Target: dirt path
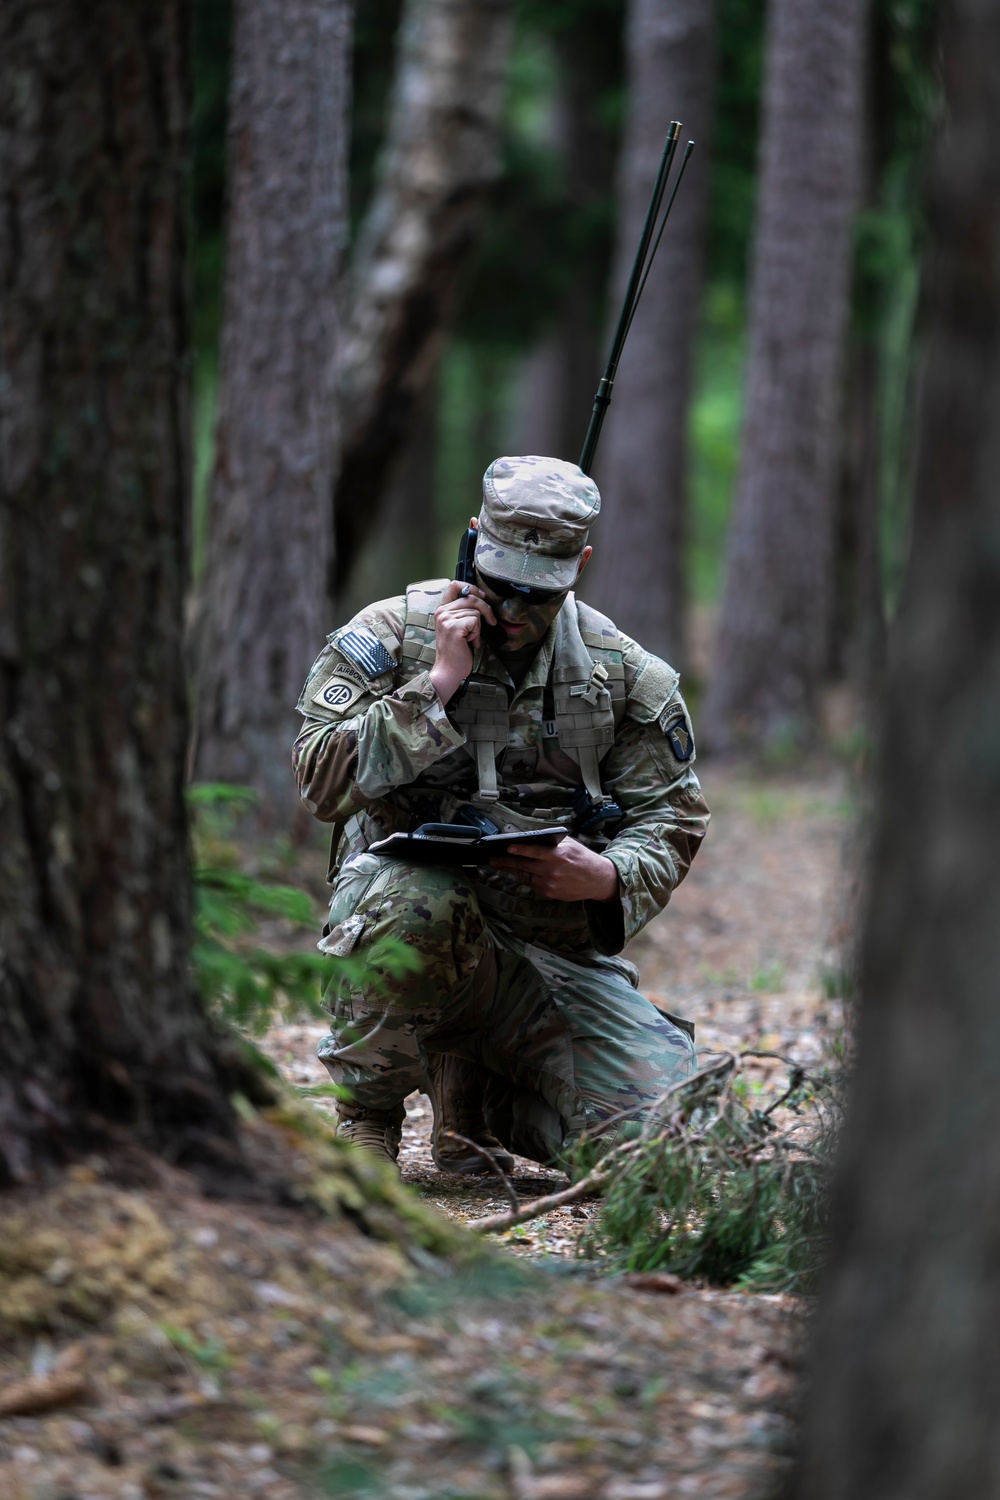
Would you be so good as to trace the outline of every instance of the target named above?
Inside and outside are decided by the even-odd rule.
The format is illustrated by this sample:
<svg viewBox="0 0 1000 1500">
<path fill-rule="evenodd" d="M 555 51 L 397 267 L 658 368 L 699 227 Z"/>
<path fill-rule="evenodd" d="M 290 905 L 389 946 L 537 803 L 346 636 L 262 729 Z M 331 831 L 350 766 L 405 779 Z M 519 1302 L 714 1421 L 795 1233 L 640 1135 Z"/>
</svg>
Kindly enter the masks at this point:
<svg viewBox="0 0 1000 1500">
<path fill-rule="evenodd" d="M 714 818 L 705 845 L 671 904 L 626 951 L 639 968 L 643 990 L 658 1005 L 695 1021 L 697 1045 L 706 1052 L 749 1049 L 780 1051 L 805 1064 L 819 1064 L 835 1044 L 843 1022 L 841 1003 L 827 992 L 837 989 L 845 904 L 841 856 L 850 815 L 846 776 L 837 766 L 766 775 L 709 765 L 702 778 Z M 401 1163 L 404 1179 L 442 1210 L 465 1221 L 504 1210 L 508 1205 L 491 1179 L 455 1179 L 438 1173 L 430 1159 L 431 1110 L 427 1098 L 417 1093 L 408 1100 Z M 552 1213 L 503 1237 L 513 1252 L 533 1257 L 571 1257 L 596 1205 L 584 1204 Z M 268 1038 L 268 1050 L 293 1084 L 320 1082 L 324 1075 L 314 1056 L 323 1026 L 278 1027 Z M 567 1182 L 562 1174 L 519 1159 L 513 1181 L 522 1202 L 552 1191 Z M 779 1064 L 762 1060 L 755 1071 L 764 1090 L 785 1076 Z"/>
</svg>

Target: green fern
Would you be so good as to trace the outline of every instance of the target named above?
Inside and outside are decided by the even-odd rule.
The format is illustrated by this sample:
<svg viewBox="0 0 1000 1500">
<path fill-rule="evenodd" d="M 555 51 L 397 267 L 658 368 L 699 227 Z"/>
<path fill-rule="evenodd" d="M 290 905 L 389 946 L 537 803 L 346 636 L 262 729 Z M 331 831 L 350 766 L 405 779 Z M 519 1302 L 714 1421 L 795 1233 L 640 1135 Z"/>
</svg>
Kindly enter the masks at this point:
<svg viewBox="0 0 1000 1500">
<path fill-rule="evenodd" d="M 363 956 L 335 958 L 314 951 L 321 914 L 309 894 L 296 887 L 257 878 L 236 867 L 241 852 L 231 836 L 234 822 L 256 799 L 251 789 L 216 783 L 193 786 L 188 793 L 194 815 L 195 889 L 193 964 L 198 988 L 212 1013 L 257 1037 L 278 1021 L 310 1016 L 324 1019 L 321 991 L 335 973 L 352 982 L 372 987 L 420 968 L 420 960 L 411 948 L 392 939 L 376 944 Z M 281 917 L 301 930 L 303 951 L 276 952 L 250 941 L 261 917 Z"/>
</svg>

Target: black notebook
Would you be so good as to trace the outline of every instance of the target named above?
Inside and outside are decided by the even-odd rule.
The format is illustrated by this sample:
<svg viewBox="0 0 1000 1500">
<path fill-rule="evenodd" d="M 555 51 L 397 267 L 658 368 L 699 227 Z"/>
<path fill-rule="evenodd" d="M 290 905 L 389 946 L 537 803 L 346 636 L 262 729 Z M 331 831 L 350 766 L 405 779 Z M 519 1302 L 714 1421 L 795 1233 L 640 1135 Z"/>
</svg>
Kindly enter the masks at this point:
<svg viewBox="0 0 1000 1500">
<path fill-rule="evenodd" d="M 491 858 L 503 852 L 526 844 L 553 847 L 567 835 L 567 831 L 559 826 L 526 832 L 482 834 L 478 829 L 459 824 L 424 824 L 412 834 L 397 833 L 369 846 L 368 852 L 417 864 L 434 864 L 460 867 L 488 864 Z"/>
</svg>

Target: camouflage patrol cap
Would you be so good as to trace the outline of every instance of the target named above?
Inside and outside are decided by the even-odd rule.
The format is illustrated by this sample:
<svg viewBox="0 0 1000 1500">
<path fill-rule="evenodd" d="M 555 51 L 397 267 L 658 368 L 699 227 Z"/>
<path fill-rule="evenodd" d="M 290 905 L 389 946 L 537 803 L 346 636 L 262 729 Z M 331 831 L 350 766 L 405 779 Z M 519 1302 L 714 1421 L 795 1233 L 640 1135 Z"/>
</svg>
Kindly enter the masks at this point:
<svg viewBox="0 0 1000 1500">
<path fill-rule="evenodd" d="M 589 528 L 600 511 L 600 495 L 596 484 L 573 462 L 542 456 L 498 457 L 485 472 L 475 560 L 485 574 L 514 583 L 556 590 L 570 588 L 576 579 L 580 556 L 587 543 Z"/>
</svg>

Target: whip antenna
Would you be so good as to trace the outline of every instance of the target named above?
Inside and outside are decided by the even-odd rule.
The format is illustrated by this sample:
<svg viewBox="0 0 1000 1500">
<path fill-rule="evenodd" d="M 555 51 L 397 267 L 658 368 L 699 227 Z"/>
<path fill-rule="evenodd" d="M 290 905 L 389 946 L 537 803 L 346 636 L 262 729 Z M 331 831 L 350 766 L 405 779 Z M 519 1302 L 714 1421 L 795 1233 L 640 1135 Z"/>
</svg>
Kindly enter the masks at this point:
<svg viewBox="0 0 1000 1500">
<path fill-rule="evenodd" d="M 693 140 L 687 143 L 676 179 L 654 239 L 654 233 L 682 126 L 679 121 L 672 121 L 669 127 L 639 242 L 612 340 L 607 362 L 595 395 L 593 408 L 579 463 L 584 473 L 590 473 L 607 409 L 610 403 L 620 357 L 666 223 L 672 208 L 686 166 L 694 147 Z"/>
</svg>

